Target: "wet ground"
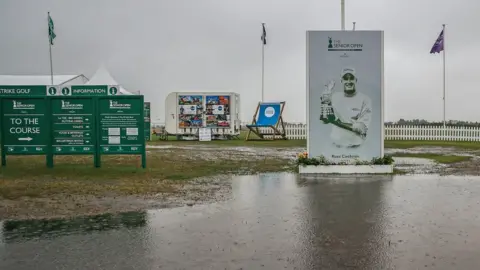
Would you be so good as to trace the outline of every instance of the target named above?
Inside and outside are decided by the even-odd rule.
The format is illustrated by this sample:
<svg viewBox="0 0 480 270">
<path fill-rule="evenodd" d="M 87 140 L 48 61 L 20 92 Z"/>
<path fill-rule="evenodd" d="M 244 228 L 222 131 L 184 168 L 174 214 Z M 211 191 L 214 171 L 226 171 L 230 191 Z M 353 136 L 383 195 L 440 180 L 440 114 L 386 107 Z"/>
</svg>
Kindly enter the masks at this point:
<svg viewBox="0 0 480 270">
<path fill-rule="evenodd" d="M 426 173 L 437 173 L 443 175 L 471 175 L 480 176 L 480 150 L 469 150 L 447 147 L 414 147 L 416 148 L 404 149 L 385 149 L 386 154 L 393 155 L 397 164 L 396 168 L 404 171 L 408 173 L 413 173 L 417 174 Z M 469 156 L 471 159 L 461 162 L 449 164 L 439 164 L 427 159 L 415 158 L 403 158 L 395 157 L 395 153 L 405 153 L 418 154 L 423 153 L 436 154 L 460 156 Z"/>
<path fill-rule="evenodd" d="M 480 244 L 480 178 L 471 176 L 405 175 L 322 178 L 302 177 L 291 174 L 266 174 L 258 176 L 242 176 L 232 180 L 231 200 L 203 205 L 66 220 L 42 221 L 3 221 L 0 239 L 0 269 L 250 269 L 478 269 Z"/>
<path fill-rule="evenodd" d="M 0 219 L 21 219 L 53 217 L 65 217 L 89 214 L 113 213 L 183 206 L 209 203 L 226 200 L 230 197 L 231 187 L 229 180 L 231 175 L 221 174 L 191 181 L 183 181 L 175 186 L 175 192 L 115 196 L 110 194 L 100 196 L 88 195 L 54 194 L 56 196 L 40 197 L 22 197 L 14 200 L 0 199 Z M 277 157 L 282 160 L 283 167 L 277 166 L 277 170 L 291 171 L 298 153 L 306 150 L 302 148 L 273 148 L 251 147 L 233 147 L 200 145 L 190 146 L 164 145 L 162 146 L 149 146 L 149 152 L 160 151 L 167 155 L 172 154 L 182 162 L 194 159 L 208 162 L 222 160 L 257 160 L 261 162 L 266 158 Z M 395 170 L 410 174 L 472 175 L 480 175 L 479 164 L 479 151 L 468 151 L 451 148 L 431 147 L 419 147 L 410 149 L 386 149 L 386 154 L 392 154 L 404 152 L 409 153 L 426 153 L 473 156 L 471 160 L 448 165 L 440 164 L 428 159 L 401 157 L 395 157 Z M 238 171 L 234 173 L 246 174 L 250 171 Z"/>
<path fill-rule="evenodd" d="M 385 149 L 385 154 L 389 155 L 393 155 L 395 162 L 395 168 L 406 173 L 415 174 L 427 174 L 436 173 L 444 175 L 480 175 L 480 170 L 478 170 L 480 163 L 480 150 L 467 150 L 450 147 L 415 147 L 407 149 L 392 149 L 394 148 Z M 186 153 L 184 158 L 212 160 L 218 160 L 227 157 L 234 157 L 239 160 L 261 160 L 265 157 L 277 157 L 283 159 L 289 159 L 293 161 L 297 158 L 298 153 L 305 152 L 307 148 L 299 147 L 278 148 L 268 147 L 231 147 L 219 146 L 197 145 L 192 146 L 164 145 L 157 146 L 151 145 L 147 147 L 151 151 L 161 150 L 175 153 L 175 149 L 192 150 L 196 151 Z M 432 160 L 421 158 L 395 157 L 395 153 L 406 153 L 417 154 L 421 153 L 450 155 L 463 156 L 470 156 L 473 158 L 468 161 L 445 165 L 437 163 Z M 223 151 L 217 151 L 220 147 Z"/>
<path fill-rule="evenodd" d="M 92 215 L 106 213 L 113 213 L 135 211 L 149 209 L 167 208 L 198 204 L 202 204 L 223 201 L 231 198 L 231 184 L 229 180 L 232 176 L 226 175 L 199 178 L 177 184 L 174 192 L 117 196 L 107 195 L 103 196 L 85 195 L 55 194 L 55 196 L 45 197 L 24 197 L 14 200 L 0 199 L 0 222 L 3 218 L 8 219 L 16 219 L 61 218 L 82 215 Z"/>
<path fill-rule="evenodd" d="M 285 159 L 291 159 L 293 160 L 297 158 L 298 153 L 306 151 L 305 148 L 287 147 L 283 148 L 265 147 L 227 147 L 223 146 L 195 145 L 177 146 L 179 145 L 147 145 L 147 151 L 154 151 L 159 150 L 175 152 L 177 149 L 188 150 L 193 150 L 185 153 L 185 157 L 192 158 L 198 158 L 208 160 L 217 160 L 228 157 L 229 158 L 233 155 L 239 160 L 251 160 L 253 159 L 262 160 L 265 156 L 270 157 L 277 157 Z"/>
</svg>

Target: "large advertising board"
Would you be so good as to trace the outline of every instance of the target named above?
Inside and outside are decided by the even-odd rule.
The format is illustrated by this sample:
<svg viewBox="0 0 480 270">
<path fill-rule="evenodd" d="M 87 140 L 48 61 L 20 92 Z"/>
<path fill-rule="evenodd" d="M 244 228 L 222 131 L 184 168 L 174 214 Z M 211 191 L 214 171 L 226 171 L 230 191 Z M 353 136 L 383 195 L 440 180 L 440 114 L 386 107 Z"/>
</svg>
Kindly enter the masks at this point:
<svg viewBox="0 0 480 270">
<path fill-rule="evenodd" d="M 351 162 L 355 160 L 368 160 L 383 156 L 384 127 L 383 122 L 384 103 L 383 86 L 384 79 L 383 60 L 383 31 L 307 31 L 307 123 L 308 127 L 307 150 L 310 157 L 316 157 L 323 156 L 328 160 L 335 162 Z"/>
</svg>

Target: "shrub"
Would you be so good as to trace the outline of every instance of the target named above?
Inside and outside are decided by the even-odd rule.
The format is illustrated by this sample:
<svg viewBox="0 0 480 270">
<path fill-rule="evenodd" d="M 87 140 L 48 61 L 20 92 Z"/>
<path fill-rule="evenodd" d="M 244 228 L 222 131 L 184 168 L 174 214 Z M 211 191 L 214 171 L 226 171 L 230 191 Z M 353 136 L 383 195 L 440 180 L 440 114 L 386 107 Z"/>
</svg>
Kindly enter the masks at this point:
<svg viewBox="0 0 480 270">
<path fill-rule="evenodd" d="M 383 157 L 374 158 L 370 161 L 366 160 L 362 160 L 356 159 L 353 163 L 349 163 L 345 161 L 341 162 L 334 162 L 326 159 L 323 155 L 316 158 L 314 157 L 309 157 L 307 152 L 303 152 L 298 154 L 296 163 L 303 166 L 312 165 L 316 166 L 321 165 L 348 165 L 352 164 L 357 165 L 389 165 L 393 164 L 394 160 L 393 160 L 392 156 L 386 155 Z"/>
</svg>

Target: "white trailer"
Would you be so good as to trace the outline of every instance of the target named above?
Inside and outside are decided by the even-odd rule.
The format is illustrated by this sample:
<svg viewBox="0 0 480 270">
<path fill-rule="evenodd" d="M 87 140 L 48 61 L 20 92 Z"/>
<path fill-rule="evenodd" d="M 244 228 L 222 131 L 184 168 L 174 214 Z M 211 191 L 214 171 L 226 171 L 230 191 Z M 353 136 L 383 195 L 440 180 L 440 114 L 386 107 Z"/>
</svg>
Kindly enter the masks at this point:
<svg viewBox="0 0 480 270">
<path fill-rule="evenodd" d="M 165 130 L 168 134 L 180 136 L 185 139 L 198 137 L 199 128 L 211 128 L 212 138 L 230 138 L 240 135 L 240 95 L 232 92 L 172 92 L 167 97 L 165 101 Z"/>
</svg>

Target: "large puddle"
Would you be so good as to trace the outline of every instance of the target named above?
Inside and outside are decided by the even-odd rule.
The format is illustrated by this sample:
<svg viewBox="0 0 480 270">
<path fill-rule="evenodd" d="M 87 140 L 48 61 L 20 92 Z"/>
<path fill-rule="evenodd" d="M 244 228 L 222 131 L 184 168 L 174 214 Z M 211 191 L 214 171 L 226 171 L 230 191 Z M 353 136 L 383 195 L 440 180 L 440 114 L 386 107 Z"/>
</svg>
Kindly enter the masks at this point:
<svg viewBox="0 0 480 270">
<path fill-rule="evenodd" d="M 81 218 L 68 220 L 3 222 L 0 238 L 0 269 L 244 269 L 478 269 L 480 244 L 480 177 L 470 177 L 425 175 L 316 178 L 287 174 L 263 174 L 265 175 L 236 177 L 232 183 L 232 200 L 205 205 Z"/>
</svg>

